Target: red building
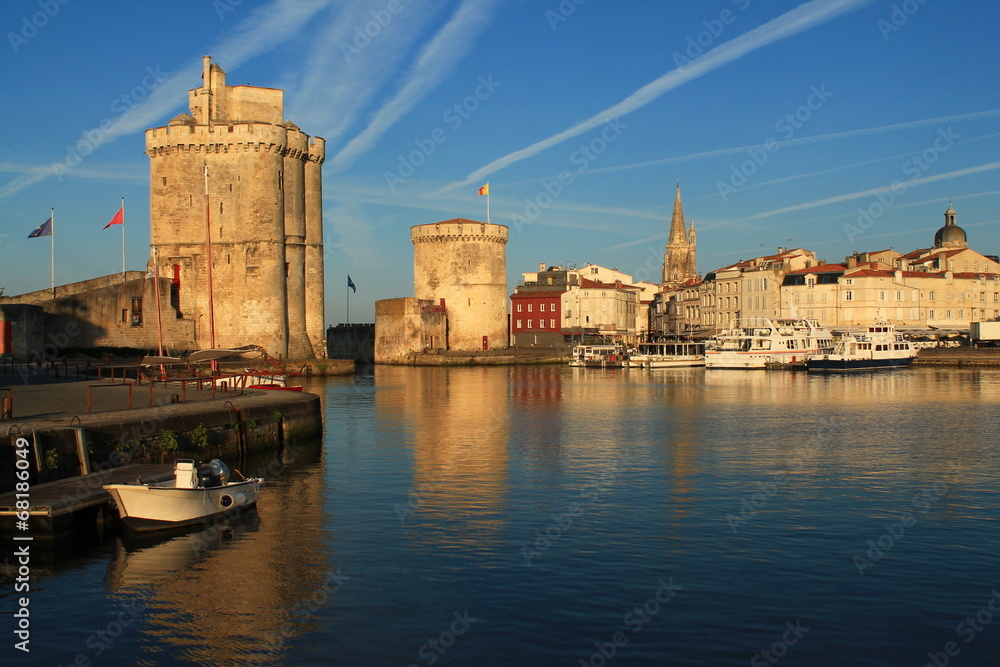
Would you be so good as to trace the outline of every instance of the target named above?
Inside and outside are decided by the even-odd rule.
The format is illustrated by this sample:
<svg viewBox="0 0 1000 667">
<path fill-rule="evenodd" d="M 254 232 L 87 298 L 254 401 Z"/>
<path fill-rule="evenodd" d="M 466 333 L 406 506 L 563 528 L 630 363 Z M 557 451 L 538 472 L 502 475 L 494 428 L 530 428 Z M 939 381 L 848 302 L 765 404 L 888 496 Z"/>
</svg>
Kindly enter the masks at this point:
<svg viewBox="0 0 1000 667">
<path fill-rule="evenodd" d="M 511 296 L 511 324 L 512 344 L 521 345 L 551 345 L 563 343 L 562 328 L 562 315 L 561 298 L 566 290 L 548 290 L 546 291 L 516 291 Z"/>
</svg>

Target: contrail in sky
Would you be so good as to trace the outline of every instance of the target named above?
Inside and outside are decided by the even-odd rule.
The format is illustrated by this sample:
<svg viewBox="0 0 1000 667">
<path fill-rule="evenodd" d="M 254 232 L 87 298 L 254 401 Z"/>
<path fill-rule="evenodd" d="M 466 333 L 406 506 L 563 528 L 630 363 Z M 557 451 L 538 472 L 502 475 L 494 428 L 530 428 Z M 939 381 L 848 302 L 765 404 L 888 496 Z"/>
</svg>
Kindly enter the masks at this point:
<svg viewBox="0 0 1000 667">
<path fill-rule="evenodd" d="M 845 194 L 805 203 L 764 212 L 751 216 L 746 220 L 752 220 L 790 212 L 820 207 L 826 205 L 879 194 L 890 190 L 894 186 L 888 185 L 881 187 Z M 914 186 L 971 175 L 1000 168 L 1000 161 L 972 167 L 966 168 L 932 176 L 901 182 L 907 189 Z"/>
<path fill-rule="evenodd" d="M 500 158 L 469 174 L 464 181 L 453 183 L 444 187 L 441 192 L 445 192 L 481 181 L 487 176 L 517 162 L 531 157 L 553 146 L 583 133 L 608 121 L 639 109 L 671 90 L 770 44 L 831 20 L 857 9 L 872 0 L 812 0 L 742 35 L 711 50 L 687 64 L 671 71 L 643 87 L 617 104 L 557 134 Z"/>
<path fill-rule="evenodd" d="M 465 0 L 445 26 L 441 28 L 419 55 L 410 73 L 410 77 L 396 95 L 379 110 L 366 128 L 331 159 L 327 161 L 326 168 L 336 172 L 345 169 L 361 154 L 371 149 L 391 127 L 452 73 L 466 53 L 476 44 L 479 34 L 491 19 L 497 0 Z"/>
</svg>

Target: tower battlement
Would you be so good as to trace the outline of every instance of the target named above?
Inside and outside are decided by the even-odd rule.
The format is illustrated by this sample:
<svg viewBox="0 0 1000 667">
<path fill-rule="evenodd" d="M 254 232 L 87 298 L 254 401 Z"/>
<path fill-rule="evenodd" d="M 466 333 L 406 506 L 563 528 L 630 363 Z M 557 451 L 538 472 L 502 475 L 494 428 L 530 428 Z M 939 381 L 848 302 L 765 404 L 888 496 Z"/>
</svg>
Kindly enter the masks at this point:
<svg viewBox="0 0 1000 667">
<path fill-rule="evenodd" d="M 307 135 L 297 128 L 289 128 L 285 126 L 257 123 L 239 123 L 209 126 L 184 123 L 146 130 L 146 152 L 151 158 L 178 153 L 223 153 L 272 152 L 279 156 L 321 163 L 325 160 L 325 140 Z"/>
<path fill-rule="evenodd" d="M 419 243 L 449 243 L 463 240 L 493 242 L 504 244 L 508 242 L 509 230 L 506 226 L 492 223 L 486 223 L 460 218 L 442 222 L 411 226 L 411 240 L 414 244 Z"/>
</svg>

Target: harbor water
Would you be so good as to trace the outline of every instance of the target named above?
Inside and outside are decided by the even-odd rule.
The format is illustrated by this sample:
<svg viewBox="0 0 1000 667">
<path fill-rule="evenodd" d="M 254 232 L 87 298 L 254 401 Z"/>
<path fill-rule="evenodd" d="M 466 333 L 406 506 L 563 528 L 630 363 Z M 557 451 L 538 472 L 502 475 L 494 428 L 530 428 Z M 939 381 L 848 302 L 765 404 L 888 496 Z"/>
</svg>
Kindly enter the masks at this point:
<svg viewBox="0 0 1000 667">
<path fill-rule="evenodd" d="M 256 511 L 183 533 L 137 539 L 115 534 L 90 542 L 34 547 L 30 586 L 30 654 L 14 649 L 14 560 L 8 555 L 0 595 L 5 627 L 4 664 L 403 665 L 994 665 L 1000 650 L 1000 371 L 928 368 L 834 376 L 765 371 L 592 369 L 553 367 L 489 368 L 378 367 L 374 375 L 320 380 L 306 388 L 322 395 L 325 429 L 323 444 L 288 443 L 283 464 L 254 463 L 267 479 Z"/>
</svg>

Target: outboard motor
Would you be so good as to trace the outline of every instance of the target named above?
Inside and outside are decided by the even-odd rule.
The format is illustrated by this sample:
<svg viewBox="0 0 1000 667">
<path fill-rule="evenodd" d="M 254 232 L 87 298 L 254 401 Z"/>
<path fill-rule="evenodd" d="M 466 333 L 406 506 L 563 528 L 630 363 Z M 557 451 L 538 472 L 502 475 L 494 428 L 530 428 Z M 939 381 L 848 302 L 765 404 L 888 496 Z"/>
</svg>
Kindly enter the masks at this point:
<svg viewBox="0 0 1000 667">
<path fill-rule="evenodd" d="M 213 459 L 209 462 L 209 466 L 214 485 L 221 486 L 227 484 L 231 477 L 230 471 L 227 465 L 222 461 L 218 459 Z"/>
</svg>

